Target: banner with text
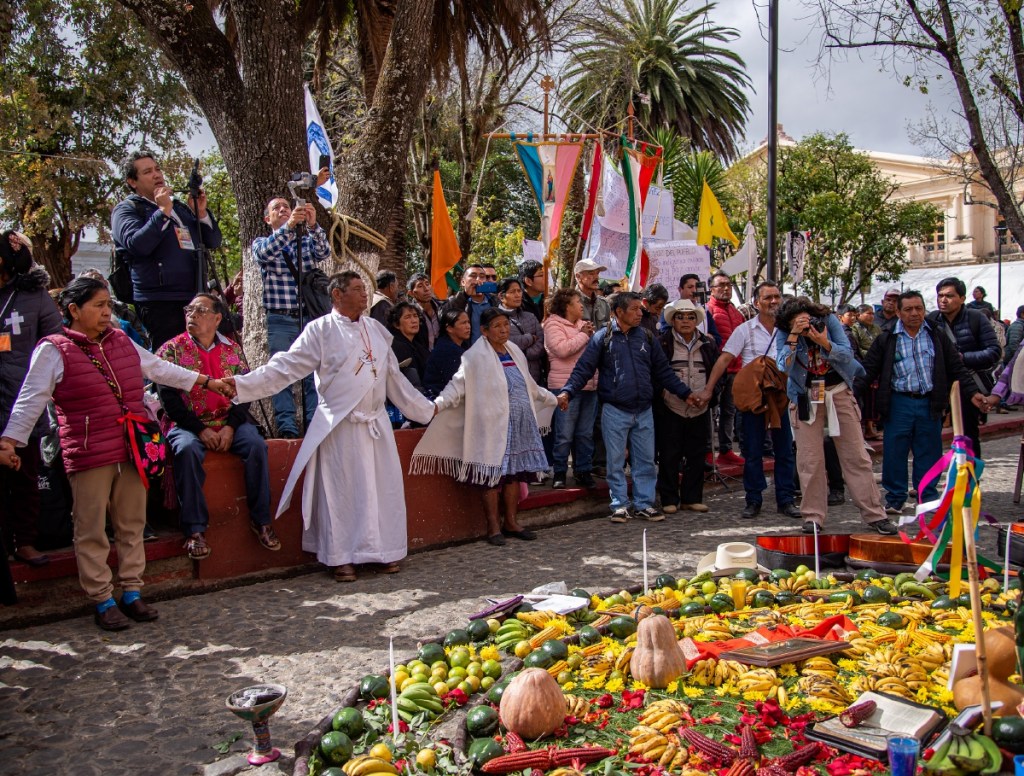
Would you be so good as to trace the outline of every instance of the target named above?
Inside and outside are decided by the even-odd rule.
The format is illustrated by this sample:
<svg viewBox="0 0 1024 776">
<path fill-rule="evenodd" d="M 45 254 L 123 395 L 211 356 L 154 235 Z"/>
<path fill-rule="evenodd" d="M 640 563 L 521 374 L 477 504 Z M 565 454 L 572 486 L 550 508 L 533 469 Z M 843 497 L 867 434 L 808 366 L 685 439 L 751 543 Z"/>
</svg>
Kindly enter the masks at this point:
<svg viewBox="0 0 1024 776">
<path fill-rule="evenodd" d="M 706 282 L 710 274 L 710 254 L 708 248 L 689 241 L 663 241 L 644 239 L 644 248 L 650 261 L 650 273 L 647 280 L 649 285 L 653 283 L 660 283 L 670 290 L 677 289 L 679 278 L 683 275 L 691 273 L 698 275 L 702 282 Z"/>
</svg>

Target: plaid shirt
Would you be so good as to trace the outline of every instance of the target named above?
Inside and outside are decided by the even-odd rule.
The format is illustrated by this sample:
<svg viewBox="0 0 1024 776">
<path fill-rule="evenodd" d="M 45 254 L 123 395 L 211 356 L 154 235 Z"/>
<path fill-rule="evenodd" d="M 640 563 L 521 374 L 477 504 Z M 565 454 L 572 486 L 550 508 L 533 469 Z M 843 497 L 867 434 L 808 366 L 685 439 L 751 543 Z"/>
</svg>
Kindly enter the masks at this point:
<svg viewBox="0 0 1024 776">
<path fill-rule="evenodd" d="M 892 389 L 897 392 L 910 393 L 930 393 L 933 387 L 932 375 L 935 367 L 935 352 L 928 322 L 923 323 L 916 337 L 911 337 L 905 330 L 901 321 L 897 321 L 894 331 L 897 339 L 894 359 Z"/>
<path fill-rule="evenodd" d="M 294 277 L 285 260 L 286 255 L 295 266 L 295 232 L 285 224 L 269 236 L 255 239 L 252 246 L 254 257 L 260 269 L 264 288 L 264 307 L 270 309 L 297 309 L 297 287 Z M 319 225 L 302 236 L 302 271 L 306 272 L 316 268 L 317 264 L 332 256 L 326 232 Z"/>
</svg>

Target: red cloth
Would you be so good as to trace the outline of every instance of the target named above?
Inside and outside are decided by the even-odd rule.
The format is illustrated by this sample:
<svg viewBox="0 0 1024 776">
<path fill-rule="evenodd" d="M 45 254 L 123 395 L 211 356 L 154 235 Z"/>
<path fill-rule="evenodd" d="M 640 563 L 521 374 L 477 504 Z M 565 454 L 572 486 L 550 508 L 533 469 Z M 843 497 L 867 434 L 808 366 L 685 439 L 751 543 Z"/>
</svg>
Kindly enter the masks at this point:
<svg viewBox="0 0 1024 776">
<path fill-rule="evenodd" d="M 715 325 L 722 340 L 722 345 L 725 345 L 735 328 L 744 322 L 743 316 L 731 302 L 722 303 L 712 296 L 706 304 L 706 310 L 708 314 L 712 315 Z M 742 366 L 742 360 L 739 356 L 732 360 L 728 368 L 727 373 L 737 373 Z"/>
<path fill-rule="evenodd" d="M 812 629 L 806 629 L 782 624 L 775 626 L 763 626 L 741 638 L 714 642 L 697 642 L 688 637 L 679 641 L 688 669 L 701 659 L 717 658 L 721 653 L 746 647 L 781 641 L 798 636 L 806 638 L 817 638 L 830 641 L 847 641 L 852 634 L 858 632 L 856 624 L 844 615 L 836 615 L 823 621 Z"/>
<path fill-rule="evenodd" d="M 200 362 L 202 366 L 200 372 L 207 375 L 212 379 L 219 379 L 225 376 L 225 371 L 223 367 L 224 353 L 225 346 L 219 340 L 209 352 L 198 348 Z M 218 393 L 211 391 L 206 391 L 205 398 L 206 409 L 218 418 L 226 415 L 231 406 L 230 400 Z"/>
</svg>

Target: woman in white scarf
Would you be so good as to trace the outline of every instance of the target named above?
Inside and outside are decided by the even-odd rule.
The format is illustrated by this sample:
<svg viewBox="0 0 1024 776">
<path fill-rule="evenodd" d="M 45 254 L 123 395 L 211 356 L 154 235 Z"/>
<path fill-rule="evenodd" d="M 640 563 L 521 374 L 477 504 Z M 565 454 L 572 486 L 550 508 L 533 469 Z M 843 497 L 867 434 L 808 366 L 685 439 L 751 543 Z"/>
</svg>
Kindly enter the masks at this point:
<svg viewBox="0 0 1024 776">
<path fill-rule="evenodd" d="M 540 436 L 549 429 L 556 399 L 549 391 L 537 385 L 530 375 L 526 357 L 518 347 L 509 341 L 510 325 L 507 315 L 497 308 L 490 308 L 481 315 L 481 338 L 463 355 L 460 368 L 435 401 L 439 412 L 424 434 L 413 455 L 410 468 L 410 474 L 445 473 L 460 481 L 484 487 L 483 499 L 489 543 L 504 546 L 506 535 L 529 541 L 537 537 L 532 531 L 522 529 L 517 522 L 519 482 L 533 480 L 536 473 L 548 469 Z M 504 506 L 504 523 L 500 515 L 500 506 Z"/>
</svg>

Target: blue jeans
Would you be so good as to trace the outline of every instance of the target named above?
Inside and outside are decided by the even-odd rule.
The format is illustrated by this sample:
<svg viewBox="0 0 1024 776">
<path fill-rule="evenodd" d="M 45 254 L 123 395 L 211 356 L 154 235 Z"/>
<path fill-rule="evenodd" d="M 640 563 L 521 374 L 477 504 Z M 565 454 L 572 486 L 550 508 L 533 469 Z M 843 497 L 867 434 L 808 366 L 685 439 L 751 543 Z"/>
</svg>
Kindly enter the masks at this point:
<svg viewBox="0 0 1024 776">
<path fill-rule="evenodd" d="M 918 488 L 921 479 L 942 455 L 941 420 L 932 418 L 929 397 L 917 398 L 892 391 L 888 415 L 885 419 L 885 431 L 883 439 L 882 485 L 886 493 L 886 505 L 899 508 L 906 502 L 908 495 L 908 475 L 907 464 L 911 450 L 913 454 L 913 483 Z M 918 501 L 934 500 L 937 496 L 937 488 L 932 483 L 923 494 L 919 492 Z"/>
<path fill-rule="evenodd" d="M 654 421 L 651 407 L 638 413 L 630 413 L 604 403 L 601 417 L 603 435 L 607 460 L 607 481 L 610 489 L 612 510 L 630 506 L 624 467 L 627 442 L 629 447 L 633 492 L 633 507 L 640 511 L 654 505 L 656 479 Z"/>
<path fill-rule="evenodd" d="M 564 477 L 567 471 L 570 449 L 574 449 L 573 469 L 576 476 L 591 473 L 594 448 L 593 432 L 598 406 L 597 391 L 580 391 L 570 401 L 568 410 L 564 412 L 556 409 L 554 414 L 553 429 L 554 444 L 552 454 L 552 463 L 556 478 L 560 475 Z M 557 395 L 559 391 L 551 391 Z"/>
<path fill-rule="evenodd" d="M 287 351 L 299 335 L 298 319 L 287 316 L 267 313 L 267 324 L 269 352 L 271 356 L 279 352 Z M 290 385 L 272 397 L 276 426 L 279 435 L 290 434 L 298 437 L 295 402 Z M 309 425 L 317 405 L 317 395 L 312 374 L 302 380 L 306 400 L 305 417 L 305 428 Z"/>
<path fill-rule="evenodd" d="M 761 505 L 767 484 L 763 464 L 763 445 L 769 433 L 766 415 L 741 411 L 742 433 L 742 452 L 745 460 L 743 478 L 747 504 Z M 777 507 L 781 508 L 794 503 L 796 470 L 795 457 L 793 449 L 793 437 L 788 412 L 781 413 L 781 427 L 770 431 L 774 453 L 774 483 Z"/>
<path fill-rule="evenodd" d="M 203 465 L 207 449 L 196 435 L 175 425 L 169 432 L 167 438 L 173 452 L 173 474 L 179 502 L 181 507 L 180 520 L 183 532 L 186 536 L 207 530 L 209 519 L 207 503 L 202 490 L 206 477 Z M 257 425 L 246 422 L 236 430 L 230 449 L 231 453 L 239 456 L 243 460 L 246 495 L 251 521 L 258 525 L 269 525 L 271 521 L 269 473 L 266 441 L 260 436 Z"/>
</svg>

